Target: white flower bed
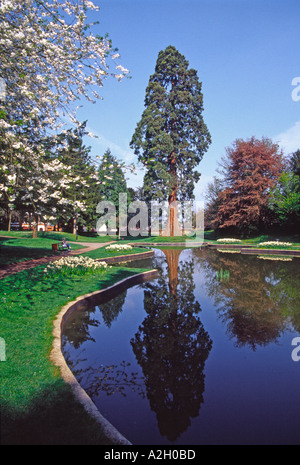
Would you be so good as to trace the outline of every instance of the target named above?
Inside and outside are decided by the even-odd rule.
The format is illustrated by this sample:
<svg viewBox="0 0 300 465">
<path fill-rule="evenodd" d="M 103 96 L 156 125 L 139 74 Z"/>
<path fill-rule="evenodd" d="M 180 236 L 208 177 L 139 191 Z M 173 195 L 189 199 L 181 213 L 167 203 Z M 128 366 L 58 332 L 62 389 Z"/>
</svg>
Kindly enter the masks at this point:
<svg viewBox="0 0 300 465">
<path fill-rule="evenodd" d="M 132 246 L 131 246 L 128 244 L 111 244 L 111 245 L 106 247 L 106 250 L 109 251 L 118 251 L 116 252 L 128 251 L 132 250 Z"/>
<path fill-rule="evenodd" d="M 72 274 L 70 273 L 79 274 L 85 274 L 96 271 L 104 270 L 109 266 L 104 262 L 100 262 L 92 259 L 88 257 L 78 256 L 72 257 L 64 257 L 50 264 L 45 268 L 44 272 L 48 274 L 58 273 L 65 274 Z"/>
<path fill-rule="evenodd" d="M 270 241 L 266 242 L 263 242 L 259 244 L 259 247 L 281 247 L 286 248 L 284 247 L 289 247 L 293 246 L 293 244 L 288 242 Z"/>
<path fill-rule="evenodd" d="M 242 241 L 243 240 L 232 238 L 225 238 L 221 239 L 218 239 L 217 242 L 220 243 L 228 244 L 235 243 L 241 243 Z"/>
</svg>

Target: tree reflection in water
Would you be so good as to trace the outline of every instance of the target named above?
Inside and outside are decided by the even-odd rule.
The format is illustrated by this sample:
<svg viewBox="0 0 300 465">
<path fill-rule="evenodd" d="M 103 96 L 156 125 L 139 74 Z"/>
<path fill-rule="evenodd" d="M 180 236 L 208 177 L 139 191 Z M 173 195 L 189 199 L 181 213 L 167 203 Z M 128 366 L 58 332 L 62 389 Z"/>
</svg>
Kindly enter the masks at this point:
<svg viewBox="0 0 300 465">
<path fill-rule="evenodd" d="M 160 433 L 171 441 L 175 441 L 190 425 L 190 419 L 198 416 L 203 399 L 205 384 L 204 366 L 212 346 L 212 342 L 199 317 L 201 310 L 199 303 L 195 299 L 194 292 L 195 286 L 193 276 L 194 266 L 193 259 L 179 264 L 180 249 L 165 249 L 164 253 L 166 257 L 168 268 L 168 277 L 165 270 L 161 270 L 159 279 L 146 285 L 144 297 L 144 307 L 147 315 L 131 343 L 136 358 L 143 371 L 145 379 L 146 389 L 151 408 L 156 414 Z"/>
<path fill-rule="evenodd" d="M 110 396 L 117 393 L 127 398 L 128 389 L 145 398 L 145 394 L 144 381 L 143 377 L 139 377 L 137 372 L 132 372 L 131 363 L 123 361 L 118 365 L 117 364 L 93 366 L 79 372 L 75 370 L 78 381 L 86 386 L 86 391 L 91 398 L 94 398 L 98 396 L 100 392 Z"/>
<path fill-rule="evenodd" d="M 297 431 L 294 410 L 298 400 L 296 363 L 292 365 L 289 349 L 293 350 L 287 337 L 280 337 L 289 331 L 300 334 L 300 275 L 299 258 L 290 263 L 260 260 L 255 256 L 221 253 L 209 248 L 187 250 L 168 249 L 156 254 L 156 262 L 149 265 L 160 270 L 158 278 L 142 285 L 143 293 L 135 288 L 116 297 L 112 295 L 108 301 L 89 304 L 68 321 L 64 333 L 64 354 L 72 371 L 100 409 L 107 408 L 107 419 L 111 411 L 116 421 L 126 422 L 130 415 L 132 433 L 141 444 L 146 434 L 150 442 L 157 433 L 155 425 L 156 420 L 163 441 L 182 443 L 187 439 L 197 445 L 206 439 L 199 437 L 199 430 L 211 431 L 213 441 L 226 441 L 227 429 L 231 439 L 247 441 L 253 432 L 258 443 L 262 440 L 267 443 L 282 438 L 281 425 L 290 432 Z M 287 351 L 278 361 L 272 359 L 271 350 L 251 352 L 268 344 L 272 350 L 278 340 Z M 214 336 L 216 340 L 215 352 L 207 366 Z M 242 369 L 244 389 L 240 389 L 240 373 L 237 368 Z M 202 314 L 198 300 L 208 304 Z M 203 408 L 205 388 L 210 399 Z M 243 363 L 245 353 L 251 360 L 249 366 Z M 225 384 L 220 376 L 220 366 L 225 373 Z M 286 384 L 294 388 L 287 397 Z M 282 354 L 281 347 L 276 347 L 276 353 Z M 229 405 L 232 409 L 232 424 L 229 412 Z M 202 320 L 209 329 L 209 334 L 204 328 Z M 203 376 L 206 368 L 207 379 Z M 97 353 L 94 357 L 94 345 Z"/>
<path fill-rule="evenodd" d="M 300 315 L 299 311 L 300 293 L 299 289 L 300 281 L 300 269 L 295 263 L 275 262 L 260 260 L 255 256 L 249 256 L 238 254 L 219 253 L 214 250 L 195 250 L 194 255 L 195 259 L 201 267 L 201 272 L 205 271 L 206 281 L 206 287 L 210 296 L 214 298 L 218 310 L 218 314 L 227 329 L 227 333 L 235 342 L 236 347 L 249 346 L 254 352 L 258 346 L 264 346 L 277 341 L 281 334 L 292 324 L 297 332 L 300 328 Z M 221 269 L 228 270 L 229 280 L 217 280 L 217 274 Z"/>
<path fill-rule="evenodd" d="M 105 364 L 82 367 L 86 359 L 84 356 L 84 348 L 81 352 L 77 351 L 77 358 L 71 357 L 66 348 L 67 343 L 72 345 L 75 349 L 79 350 L 81 345 L 88 341 L 96 342 L 90 333 L 93 327 L 98 327 L 102 324 L 99 319 L 93 317 L 99 309 L 101 313 L 104 325 L 109 328 L 121 312 L 126 299 L 127 291 L 121 293 L 112 299 L 111 296 L 104 299 L 100 297 L 101 303 L 97 305 L 97 297 L 92 298 L 93 305 L 89 302 L 84 302 L 81 308 L 77 305 L 77 310 L 75 314 L 70 317 L 64 331 L 62 344 L 66 361 L 79 383 L 83 386 L 90 397 L 94 398 L 98 396 L 100 392 L 105 392 L 108 396 L 118 393 L 125 397 L 127 389 L 135 392 L 145 398 L 144 382 L 143 378 L 138 376 L 137 372 L 132 372 L 131 364 L 123 360 L 118 364 L 103 365 Z"/>
<path fill-rule="evenodd" d="M 89 340 L 95 342 L 95 340 L 90 336 L 91 327 L 99 327 L 101 323 L 99 320 L 93 317 L 98 309 L 97 302 L 97 297 L 96 297 L 90 301 L 94 300 L 94 304 L 84 301 L 83 301 L 81 309 L 78 303 L 76 313 L 68 318 L 68 323 L 64 329 L 63 338 L 63 342 L 71 342 L 75 349 L 79 348 L 83 343 Z M 101 311 L 104 324 L 108 327 L 110 327 L 113 321 L 116 320 L 123 307 L 126 297 L 126 291 L 121 293 L 112 300 L 107 297 L 104 301 L 101 296 Z"/>
</svg>

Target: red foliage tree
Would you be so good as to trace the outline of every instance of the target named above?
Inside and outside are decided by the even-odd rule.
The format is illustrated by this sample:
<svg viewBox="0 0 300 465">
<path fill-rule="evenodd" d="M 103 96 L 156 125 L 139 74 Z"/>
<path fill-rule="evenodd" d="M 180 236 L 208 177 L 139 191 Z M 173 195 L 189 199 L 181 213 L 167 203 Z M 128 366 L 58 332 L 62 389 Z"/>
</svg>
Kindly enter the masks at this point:
<svg viewBox="0 0 300 465">
<path fill-rule="evenodd" d="M 226 150 L 227 158 L 223 159 L 223 167 L 226 180 L 227 188 L 220 193 L 218 197 L 218 209 L 215 220 L 213 222 L 213 227 L 217 229 L 236 229 L 240 232 L 247 233 L 257 230 L 261 230 L 265 227 L 269 220 L 268 199 L 270 192 L 283 169 L 283 155 L 278 146 L 269 139 L 263 138 L 261 141 L 253 137 L 246 141 L 238 139 L 233 143 L 233 147 L 228 147 Z"/>
</svg>

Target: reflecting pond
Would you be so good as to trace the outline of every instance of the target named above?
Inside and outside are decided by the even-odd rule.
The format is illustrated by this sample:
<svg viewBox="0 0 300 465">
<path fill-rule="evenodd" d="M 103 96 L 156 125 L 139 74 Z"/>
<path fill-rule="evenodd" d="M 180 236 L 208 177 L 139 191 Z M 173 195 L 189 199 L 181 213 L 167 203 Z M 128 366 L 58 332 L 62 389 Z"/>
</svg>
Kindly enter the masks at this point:
<svg viewBox="0 0 300 465">
<path fill-rule="evenodd" d="M 300 444 L 299 422 L 300 412 L 300 361 L 293 360 L 292 353 L 300 355 L 300 351 L 292 343 L 300 334 L 300 257 L 289 261 L 264 260 L 255 256 L 221 252 L 207 248 L 197 249 L 157 249 L 153 260 L 135 262 L 132 266 L 155 268 L 159 270 L 158 278 L 132 287 L 108 301 L 100 302 L 91 308 L 85 308 L 73 315 L 68 322 L 63 335 L 63 353 L 72 371 L 104 416 L 131 442 L 138 445 L 262 444 Z"/>
</svg>

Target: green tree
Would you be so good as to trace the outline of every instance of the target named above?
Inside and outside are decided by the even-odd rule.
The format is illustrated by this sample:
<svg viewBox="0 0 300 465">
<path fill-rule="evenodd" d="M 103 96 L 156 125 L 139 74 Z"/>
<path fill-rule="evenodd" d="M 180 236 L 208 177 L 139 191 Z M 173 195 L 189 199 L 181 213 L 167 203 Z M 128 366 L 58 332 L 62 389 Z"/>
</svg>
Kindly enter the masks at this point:
<svg viewBox="0 0 300 465">
<path fill-rule="evenodd" d="M 281 225 L 295 226 L 300 220 L 300 181 L 298 176 L 290 172 L 282 172 L 275 187 L 270 194 L 269 205 L 271 210 L 275 213 L 278 220 Z"/>
<path fill-rule="evenodd" d="M 61 188 L 61 206 L 65 212 L 60 215 L 66 220 L 72 220 L 72 225 L 73 233 L 76 234 L 79 220 L 83 223 L 87 222 L 89 210 L 95 210 L 96 204 L 96 192 L 95 188 L 98 182 L 98 177 L 90 156 L 90 148 L 83 145 L 83 138 L 87 133 L 85 129 L 86 121 L 78 126 L 75 130 L 67 130 L 62 133 L 60 139 L 60 146 L 55 156 L 68 168 L 68 181 L 65 186 Z"/>
<path fill-rule="evenodd" d="M 126 178 L 124 174 L 128 167 L 125 166 L 125 163 L 118 161 L 116 157 L 111 153 L 110 149 L 107 149 L 102 158 L 99 166 L 98 173 L 99 184 L 98 193 L 98 197 L 100 201 L 105 200 L 113 203 L 116 209 L 116 215 L 119 219 L 120 214 L 124 214 L 124 211 L 120 212 L 119 205 L 119 194 L 127 194 L 127 205 L 131 200 L 131 196 L 127 186 Z"/>
<path fill-rule="evenodd" d="M 98 175 L 100 183 L 99 188 L 99 193 L 101 200 L 105 200 L 110 201 L 117 207 L 119 202 L 119 194 L 124 193 L 129 194 L 128 190 L 125 175 L 123 170 L 124 168 L 124 164 L 118 161 L 116 157 L 111 153 L 110 149 L 107 149 L 101 161 L 98 171 Z"/>
<path fill-rule="evenodd" d="M 140 121 L 137 125 L 130 144 L 138 158 L 146 169 L 144 180 L 144 190 L 147 200 L 166 200 L 174 207 L 175 213 L 170 211 L 170 235 L 174 235 L 178 232 L 177 211 L 176 205 L 178 201 L 193 199 L 194 186 L 201 176 L 196 170 L 211 142 L 211 137 L 202 117 L 203 105 L 202 85 L 199 81 L 196 70 L 190 69 L 188 61 L 173 46 L 169 46 L 159 53 L 154 74 L 150 78 L 146 91 L 145 108 Z"/>
<path fill-rule="evenodd" d="M 205 229 L 213 229 L 212 222 L 216 218 L 219 206 L 219 195 L 225 190 L 226 186 L 226 180 L 218 178 L 219 177 L 214 176 L 212 181 L 207 186 L 205 198 L 206 202 L 205 211 Z"/>
<path fill-rule="evenodd" d="M 300 149 L 297 150 L 297 151 L 292 154 L 290 162 L 291 169 L 294 174 L 300 177 Z"/>
</svg>

